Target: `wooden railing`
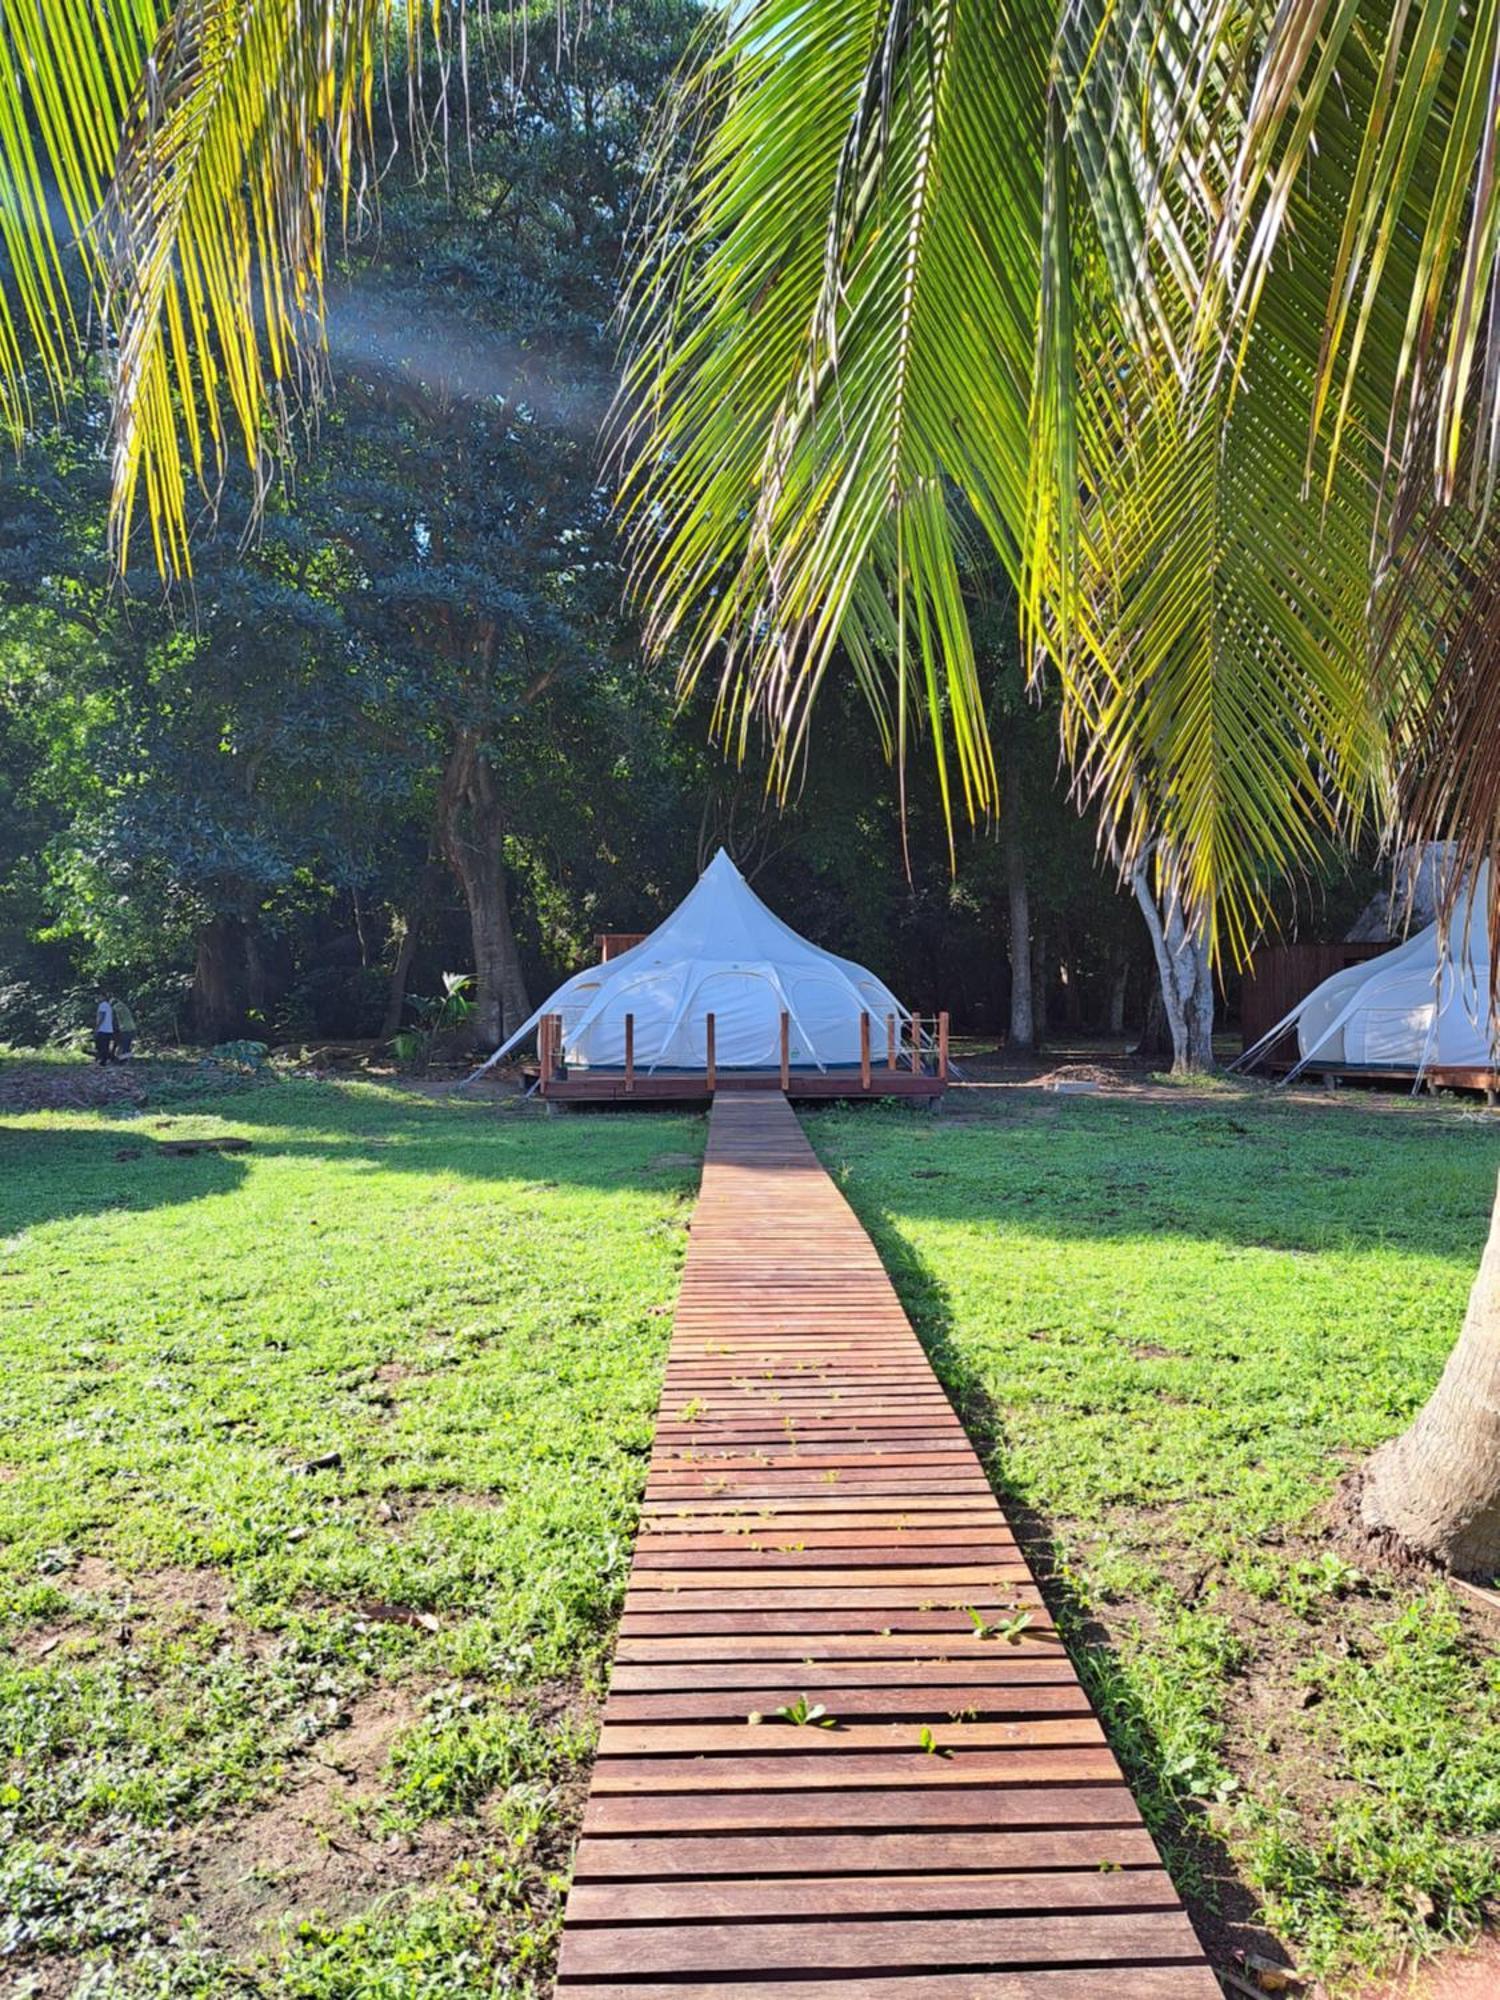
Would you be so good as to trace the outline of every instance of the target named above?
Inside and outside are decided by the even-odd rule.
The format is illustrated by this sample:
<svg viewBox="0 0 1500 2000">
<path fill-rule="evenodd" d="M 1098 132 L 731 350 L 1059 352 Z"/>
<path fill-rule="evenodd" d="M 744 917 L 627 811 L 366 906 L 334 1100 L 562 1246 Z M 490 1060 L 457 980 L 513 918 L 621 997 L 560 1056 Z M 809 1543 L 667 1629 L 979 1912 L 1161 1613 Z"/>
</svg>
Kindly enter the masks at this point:
<svg viewBox="0 0 1500 2000">
<path fill-rule="evenodd" d="M 912 1075 L 931 1074 L 946 1081 L 949 1074 L 949 1015 L 945 1011 L 935 1015 L 902 1017 L 887 1013 L 884 1024 L 885 1070 L 890 1073 L 906 1067 Z M 540 1016 L 537 1038 L 541 1091 L 565 1075 L 562 1015 L 551 1013 Z M 859 1040 L 860 1090 L 870 1092 L 874 1083 L 876 1019 L 866 1011 L 860 1015 Z M 705 1075 L 708 1092 L 714 1093 L 718 1080 L 716 1016 L 711 1012 L 705 1015 Z M 636 1093 L 635 1015 L 624 1015 L 624 1093 Z M 779 1024 L 779 1083 L 784 1092 L 790 1087 L 791 1016 L 783 1010 Z"/>
</svg>

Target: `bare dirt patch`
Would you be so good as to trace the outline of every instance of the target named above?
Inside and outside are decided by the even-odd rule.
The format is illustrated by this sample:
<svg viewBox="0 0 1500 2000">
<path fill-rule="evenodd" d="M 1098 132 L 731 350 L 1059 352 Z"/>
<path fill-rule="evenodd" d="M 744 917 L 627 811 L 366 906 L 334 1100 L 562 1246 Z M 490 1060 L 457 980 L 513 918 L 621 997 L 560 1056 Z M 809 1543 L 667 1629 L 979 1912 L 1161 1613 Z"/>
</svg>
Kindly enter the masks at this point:
<svg viewBox="0 0 1500 2000">
<path fill-rule="evenodd" d="M 1500 1993 L 1500 1941 L 1492 1936 L 1485 1939 L 1475 1951 L 1451 1951 L 1434 1963 L 1402 1973 L 1391 1980 L 1350 1990 L 1346 2000 L 1494 2000 Z"/>
<path fill-rule="evenodd" d="M 148 1093 L 148 1076 L 158 1070 L 111 1064 L 11 1061 L 0 1070 L 0 1110 L 16 1113 L 53 1109 L 144 1104 Z"/>
<path fill-rule="evenodd" d="M 368 1808 L 381 1797 L 381 1778 L 396 1736 L 418 1718 L 417 1699 L 408 1691 L 384 1689 L 353 1703 L 345 1726 L 327 1735 L 289 1772 L 283 1794 L 260 1809 L 218 1825 L 201 1826 L 184 1835 L 174 1856 L 172 1886 L 157 1908 L 158 1920 L 170 1926 L 191 1915 L 222 1950 L 230 1951 L 272 1937 L 282 1925 L 319 1912 L 335 1921 L 392 1892 L 443 1876 L 472 1838 L 452 1823 L 431 1822 L 411 1832 L 387 1833 L 371 1823 Z"/>
<path fill-rule="evenodd" d="M 85 1554 L 64 1578 L 71 1595 L 82 1601 L 75 1612 L 25 1632 L 16 1643 L 21 1657 L 38 1661 L 59 1653 L 94 1652 L 102 1646 L 128 1646 L 141 1623 L 169 1631 L 208 1625 L 214 1627 L 224 1642 L 261 1655 L 276 1644 L 274 1636 L 247 1625 L 230 1611 L 231 1586 L 227 1574 L 211 1567 L 171 1566 L 128 1574 L 106 1558 Z"/>
</svg>

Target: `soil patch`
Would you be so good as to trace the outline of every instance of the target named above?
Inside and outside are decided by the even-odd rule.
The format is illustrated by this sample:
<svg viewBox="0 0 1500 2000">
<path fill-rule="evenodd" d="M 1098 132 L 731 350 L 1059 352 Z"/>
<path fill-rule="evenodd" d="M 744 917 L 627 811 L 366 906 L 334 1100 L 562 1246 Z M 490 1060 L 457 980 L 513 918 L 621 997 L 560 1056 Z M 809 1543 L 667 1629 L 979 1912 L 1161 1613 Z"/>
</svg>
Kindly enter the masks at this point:
<svg viewBox="0 0 1500 2000">
<path fill-rule="evenodd" d="M 1346 2000 L 1494 2000 L 1500 1993 L 1500 1940 L 1489 1936 L 1475 1951 L 1451 1951 L 1431 1965 L 1420 1967 L 1374 1986 L 1362 1986 L 1349 1992 Z"/>
<path fill-rule="evenodd" d="M 134 1627 L 141 1622 L 165 1628 L 211 1625 L 224 1641 L 260 1655 L 274 1647 L 275 1637 L 246 1625 L 230 1612 L 230 1584 L 226 1573 L 210 1567 L 169 1566 L 128 1576 L 106 1558 L 86 1554 L 62 1579 L 75 1597 L 95 1600 L 94 1607 L 30 1629 L 15 1642 L 22 1658 L 41 1661 L 63 1650 L 70 1652 L 131 1643 Z"/>
<path fill-rule="evenodd" d="M 407 1690 L 379 1690 L 352 1705 L 346 1726 L 327 1735 L 289 1772 L 283 1794 L 262 1808 L 226 1823 L 196 1827 L 182 1837 L 175 1858 L 171 1890 L 158 1902 L 157 1917 L 169 1927 L 192 1915 L 226 1955 L 274 1937 L 285 1920 L 296 1921 L 318 1912 L 336 1921 L 396 1890 L 441 1877 L 463 1853 L 468 1836 L 452 1823 L 430 1822 L 408 1833 L 389 1834 L 369 1824 L 367 1808 L 380 1796 L 382 1775 L 395 1737 L 418 1718 L 417 1701 Z"/>
</svg>

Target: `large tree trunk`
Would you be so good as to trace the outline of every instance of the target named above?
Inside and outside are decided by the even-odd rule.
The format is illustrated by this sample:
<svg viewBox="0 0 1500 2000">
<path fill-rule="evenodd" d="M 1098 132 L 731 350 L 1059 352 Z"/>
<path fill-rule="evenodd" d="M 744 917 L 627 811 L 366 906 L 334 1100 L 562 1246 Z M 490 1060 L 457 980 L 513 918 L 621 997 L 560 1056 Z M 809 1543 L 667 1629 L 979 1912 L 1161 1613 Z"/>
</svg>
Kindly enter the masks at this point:
<svg viewBox="0 0 1500 2000">
<path fill-rule="evenodd" d="M 1013 783 L 1007 786 L 1007 802 L 1003 822 L 1009 925 L 1010 999 L 1008 1048 L 1029 1051 L 1036 1045 L 1031 962 L 1032 945 L 1025 852 L 1018 821 L 1018 801 Z"/>
<path fill-rule="evenodd" d="M 1151 879 L 1150 854 L 1144 854 L 1136 861 L 1129 878 L 1150 936 L 1159 975 L 1162 1005 L 1171 1039 L 1174 1073 L 1189 1073 L 1213 1068 L 1214 993 L 1206 926 L 1188 915 L 1175 871 L 1169 861 L 1157 869 L 1162 889 L 1160 904 Z"/>
<path fill-rule="evenodd" d="M 1111 953 L 1107 1029 L 1111 1037 L 1123 1036 L 1125 1027 L 1125 1014 L 1130 966 L 1128 954 L 1122 948 Z"/>
<path fill-rule="evenodd" d="M 1038 1047 L 1045 1041 L 1049 1027 L 1050 971 L 1050 941 L 1045 924 L 1034 928 L 1030 964 L 1033 1046 Z"/>
<path fill-rule="evenodd" d="M 1363 1467 L 1358 1494 L 1359 1522 L 1368 1533 L 1402 1551 L 1489 1583 L 1500 1571 L 1500 1196 L 1498 1192 L 1487 1242 L 1460 1336 L 1433 1394 L 1406 1431 L 1376 1451 Z"/>
<path fill-rule="evenodd" d="M 443 850 L 461 885 L 469 911 L 475 966 L 475 1005 L 471 1023 L 475 1048 L 486 1051 L 496 1048 L 523 1023 L 531 1010 L 510 917 L 503 853 L 504 815 L 495 776 L 474 731 L 459 731 L 440 787 L 439 814 Z"/>
<path fill-rule="evenodd" d="M 194 1032 L 200 1041 L 211 1045 L 238 1038 L 245 1030 L 244 961 L 242 927 L 237 917 L 219 914 L 200 925 L 196 940 L 191 1012 Z"/>
<path fill-rule="evenodd" d="M 266 963 L 260 939 L 252 922 L 242 925 L 242 932 L 248 1011 L 262 1033 L 269 1019 L 272 1007 L 270 970 Z"/>
<path fill-rule="evenodd" d="M 423 920 L 437 889 L 437 871 L 429 860 L 422 872 L 417 890 L 408 907 L 399 913 L 394 926 L 397 948 L 388 983 L 386 1006 L 379 1037 L 389 1042 L 400 1030 L 411 969 L 422 932 Z"/>
</svg>

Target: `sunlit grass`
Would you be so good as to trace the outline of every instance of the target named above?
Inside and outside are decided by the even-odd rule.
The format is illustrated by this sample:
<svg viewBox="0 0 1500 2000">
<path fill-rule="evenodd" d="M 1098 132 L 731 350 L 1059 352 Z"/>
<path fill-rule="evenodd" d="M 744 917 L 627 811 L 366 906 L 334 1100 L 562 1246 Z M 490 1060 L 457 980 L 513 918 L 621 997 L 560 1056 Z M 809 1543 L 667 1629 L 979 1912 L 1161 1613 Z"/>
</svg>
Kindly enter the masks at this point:
<svg viewBox="0 0 1500 2000">
<path fill-rule="evenodd" d="M 546 1117 L 352 1086 L 269 1084 L 190 1111 L 44 1113 L 0 1126 L 0 1636 L 11 1645 L 0 1675 L 0 1966 L 107 1971 L 106 1984 L 130 1991 L 465 1994 L 545 1978 L 572 1813 L 593 1730 L 590 1698 L 621 1593 L 647 1450 L 701 1122 Z M 266 1853 L 263 1895 L 217 1879 L 216 1853 L 242 1818 L 296 1802 L 342 1756 L 351 1768 L 318 1832 L 285 1827 L 290 1854 Z M 189 1138 L 249 1141 L 245 1151 L 168 1152 Z M 305 1871 L 295 1845 L 323 1840 L 340 1860 Z"/>
<path fill-rule="evenodd" d="M 1003 1493 L 1053 1546 L 1056 1594 L 1091 1685 L 1181 1884 L 1204 1912 L 1241 1917 L 1246 1884 L 1307 1969 L 1375 1963 L 1470 1932 L 1500 1888 L 1500 1676 L 1487 1638 L 1466 1629 L 1448 1588 L 1366 1571 L 1329 1534 L 1324 1510 L 1343 1471 L 1400 1426 L 1429 1391 L 1456 1334 L 1483 1240 L 1500 1152 L 1492 1125 L 1452 1108 L 1321 1106 L 1235 1093 L 1162 1104 L 1014 1095 L 991 1117 L 914 1122 L 862 1111 L 811 1119 L 815 1142 L 874 1236 Z"/>
</svg>

